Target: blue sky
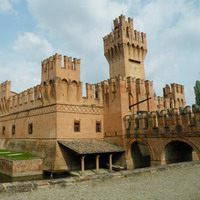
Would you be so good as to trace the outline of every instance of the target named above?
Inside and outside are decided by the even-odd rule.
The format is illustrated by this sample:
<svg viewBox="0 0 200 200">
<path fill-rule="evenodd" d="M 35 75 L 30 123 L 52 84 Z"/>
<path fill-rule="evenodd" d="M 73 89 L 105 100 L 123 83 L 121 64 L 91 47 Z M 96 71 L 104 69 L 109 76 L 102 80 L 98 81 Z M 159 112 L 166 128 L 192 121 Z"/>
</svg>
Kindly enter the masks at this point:
<svg viewBox="0 0 200 200">
<path fill-rule="evenodd" d="M 102 38 L 111 31 L 111 24 L 113 19 L 119 16 L 122 12 L 127 16 L 134 18 L 134 28 L 147 33 L 148 51 L 145 63 L 146 79 L 153 80 L 155 90 L 158 95 L 162 95 L 162 89 L 165 85 L 173 82 L 183 84 L 185 89 L 187 104 L 190 105 L 194 103 L 194 97 L 193 86 L 196 80 L 200 80 L 200 0 L 194 0 L 111 0 L 50 0 L 0 0 L 0 82 L 7 80 L 12 80 L 12 90 L 16 92 L 20 92 L 35 85 L 40 84 L 40 67 L 41 61 L 56 53 L 74 57 L 81 58 L 81 80 L 84 82 L 95 83 L 109 78 L 108 69 L 108 65 L 103 55 L 103 43 Z"/>
</svg>

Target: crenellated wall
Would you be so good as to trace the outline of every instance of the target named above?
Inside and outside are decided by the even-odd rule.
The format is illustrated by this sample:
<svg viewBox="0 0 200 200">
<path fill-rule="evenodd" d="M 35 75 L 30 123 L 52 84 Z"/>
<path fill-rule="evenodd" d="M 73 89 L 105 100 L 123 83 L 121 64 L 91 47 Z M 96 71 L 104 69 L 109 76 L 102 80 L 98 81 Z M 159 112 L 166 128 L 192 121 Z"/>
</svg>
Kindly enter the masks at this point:
<svg viewBox="0 0 200 200">
<path fill-rule="evenodd" d="M 174 83 L 170 85 L 172 86 L 171 87 L 167 84 L 163 89 L 163 97 L 158 96 L 157 99 L 158 106 L 158 110 L 174 108 L 185 107 L 185 101 L 184 86 L 179 84 Z"/>
<path fill-rule="evenodd" d="M 125 132 L 123 121 L 123 117 L 131 112 L 135 113 L 139 111 L 156 111 L 156 103 L 155 98 L 153 92 L 153 83 L 150 81 L 145 81 L 141 79 L 137 79 L 129 77 L 125 77 L 117 76 L 119 77 L 112 78 L 107 81 L 101 82 L 103 94 L 104 114 L 104 125 L 105 135 L 107 136 L 124 134 Z M 134 104 L 140 101 L 147 99 L 147 98 L 151 98 L 150 100 L 138 105 L 131 108 L 130 111 L 129 106 Z"/>
<path fill-rule="evenodd" d="M 80 59 L 74 58 L 73 61 L 71 57 L 64 56 L 63 60 L 64 62 L 64 66 L 62 66 L 62 55 L 55 54 L 54 56 L 50 57 L 42 62 L 42 83 L 44 82 L 48 82 L 57 78 L 57 77 L 68 80 L 80 82 Z"/>
<path fill-rule="evenodd" d="M 12 94 L 11 89 L 11 82 L 10 81 L 6 81 L 0 84 L 0 99 L 4 99 L 2 98 L 8 99 L 8 96 L 9 98 Z"/>
<path fill-rule="evenodd" d="M 192 107 L 186 106 L 188 107 L 176 109 L 178 108 L 165 110 L 149 112 L 145 112 L 145 113 L 126 116 L 124 119 L 125 126 L 126 128 L 127 134 L 132 134 L 153 135 L 163 135 L 172 134 L 177 135 L 182 134 L 179 136 L 185 136 L 184 134 L 188 135 L 195 134 L 198 136 L 200 129 L 200 107 Z"/>
<path fill-rule="evenodd" d="M 70 104 L 77 105 L 98 106 L 103 106 L 102 93 L 101 85 L 99 84 L 94 85 L 86 84 L 86 97 L 82 97 L 82 84 L 83 83 L 64 79 L 62 80 L 58 78 L 52 81 L 46 82 L 42 84 L 26 90 L 18 94 L 13 94 L 4 98 L 4 97 L 0 99 L 0 115 L 6 115 L 31 109 L 37 108 L 54 104 L 58 103 L 59 104 Z"/>
<path fill-rule="evenodd" d="M 145 78 L 144 65 L 144 61 L 147 51 L 146 34 L 142 32 L 142 33 L 138 31 L 133 29 L 133 19 L 128 17 L 128 21 L 125 20 L 125 16 L 122 15 L 114 20 L 114 28 L 112 32 L 103 38 L 104 44 L 104 54 L 109 64 L 110 73 L 110 77 L 114 77 L 119 75 L 128 77 L 129 76 L 143 79 Z"/>
</svg>

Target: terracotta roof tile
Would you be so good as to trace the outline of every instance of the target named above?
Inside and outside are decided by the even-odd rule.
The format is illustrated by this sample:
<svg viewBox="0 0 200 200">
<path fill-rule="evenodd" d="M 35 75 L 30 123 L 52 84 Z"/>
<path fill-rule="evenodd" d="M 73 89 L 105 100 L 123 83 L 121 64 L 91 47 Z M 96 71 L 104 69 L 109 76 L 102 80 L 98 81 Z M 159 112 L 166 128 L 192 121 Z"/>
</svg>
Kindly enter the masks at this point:
<svg viewBox="0 0 200 200">
<path fill-rule="evenodd" d="M 123 152 L 124 152 L 124 149 L 120 146 L 114 143 L 104 140 L 86 139 L 88 140 L 59 140 L 58 142 L 64 146 L 70 149 L 76 153 L 80 155 L 87 154 L 105 153 Z"/>
</svg>

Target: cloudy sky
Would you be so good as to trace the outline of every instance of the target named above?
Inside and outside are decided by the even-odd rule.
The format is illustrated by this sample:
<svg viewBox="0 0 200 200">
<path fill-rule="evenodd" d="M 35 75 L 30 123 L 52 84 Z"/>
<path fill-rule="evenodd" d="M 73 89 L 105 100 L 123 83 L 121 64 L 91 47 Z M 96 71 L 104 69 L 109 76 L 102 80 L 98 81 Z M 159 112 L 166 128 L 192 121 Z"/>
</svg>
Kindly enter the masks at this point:
<svg viewBox="0 0 200 200">
<path fill-rule="evenodd" d="M 135 29 L 142 31 L 147 33 L 148 51 L 145 64 L 146 78 L 154 81 L 154 87 L 157 95 L 162 95 L 162 88 L 167 83 L 171 83 L 175 82 L 185 85 L 186 99 L 188 105 L 193 104 L 194 100 L 193 87 L 196 80 L 200 80 L 200 0 L 92 0 L 0 0 L 0 82 L 7 80 L 12 80 L 12 91 L 19 92 L 36 85 L 40 83 L 41 60 L 42 60 L 56 53 L 74 57 L 81 58 L 81 80 L 85 83 L 95 83 L 109 78 L 108 69 L 108 65 L 103 55 L 103 43 L 102 38 L 111 31 L 112 24 L 112 20 L 122 14 L 134 18 Z"/>
</svg>

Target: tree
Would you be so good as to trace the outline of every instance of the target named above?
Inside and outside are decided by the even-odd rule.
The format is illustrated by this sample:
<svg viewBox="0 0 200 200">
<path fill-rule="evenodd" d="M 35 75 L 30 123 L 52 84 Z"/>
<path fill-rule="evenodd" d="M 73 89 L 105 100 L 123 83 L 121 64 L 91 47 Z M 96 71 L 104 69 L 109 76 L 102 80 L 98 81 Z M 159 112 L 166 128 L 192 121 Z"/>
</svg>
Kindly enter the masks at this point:
<svg viewBox="0 0 200 200">
<path fill-rule="evenodd" d="M 200 81 L 196 81 L 194 88 L 195 97 L 195 101 L 198 106 L 200 106 Z"/>
</svg>

